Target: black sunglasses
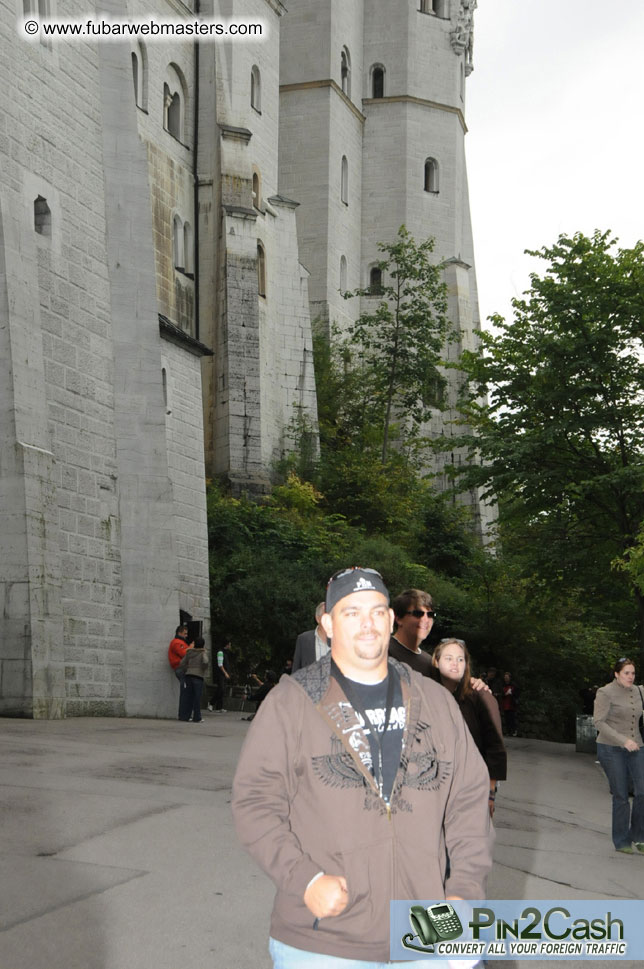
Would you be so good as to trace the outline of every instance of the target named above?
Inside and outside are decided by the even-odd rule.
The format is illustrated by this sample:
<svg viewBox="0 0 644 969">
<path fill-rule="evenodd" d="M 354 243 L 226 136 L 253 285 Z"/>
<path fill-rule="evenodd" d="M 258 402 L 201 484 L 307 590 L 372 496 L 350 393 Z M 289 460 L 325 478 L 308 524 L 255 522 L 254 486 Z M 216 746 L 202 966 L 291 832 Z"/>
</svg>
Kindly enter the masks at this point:
<svg viewBox="0 0 644 969">
<path fill-rule="evenodd" d="M 383 582 L 381 574 L 377 570 L 370 568 L 364 568 L 360 566 L 353 566 L 340 570 L 332 575 L 327 584 L 327 588 L 332 582 L 352 573 L 354 571 L 358 570 L 367 573 L 377 575 Z"/>
<path fill-rule="evenodd" d="M 435 618 L 437 612 L 430 610 L 413 609 L 415 610 L 410 610 L 405 613 L 407 615 L 411 615 L 418 619 L 419 619 L 426 615 L 430 618 Z"/>
</svg>

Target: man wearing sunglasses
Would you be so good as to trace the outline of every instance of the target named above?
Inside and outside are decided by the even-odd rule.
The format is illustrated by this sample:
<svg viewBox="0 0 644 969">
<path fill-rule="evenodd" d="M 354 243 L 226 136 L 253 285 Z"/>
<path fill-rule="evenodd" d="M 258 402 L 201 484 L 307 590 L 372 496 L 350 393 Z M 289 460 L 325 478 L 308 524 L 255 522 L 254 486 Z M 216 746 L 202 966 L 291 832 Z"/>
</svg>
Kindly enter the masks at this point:
<svg viewBox="0 0 644 969">
<path fill-rule="evenodd" d="M 431 632 L 436 614 L 431 596 L 425 591 L 418 589 L 410 589 L 404 591 L 393 600 L 392 605 L 396 625 L 396 629 L 389 642 L 389 656 L 407 665 L 426 676 L 440 682 L 439 670 L 433 665 L 431 655 L 422 649 L 421 645 Z M 473 676 L 470 681 L 472 690 L 490 692 L 490 689 L 482 679 Z"/>
<path fill-rule="evenodd" d="M 372 969 L 389 961 L 389 902 L 393 899 L 483 898 L 491 859 L 492 836 L 488 812 L 489 775 L 458 709 L 446 689 L 387 656 L 394 616 L 382 577 L 372 569 L 350 568 L 335 574 L 329 581 L 322 624 L 331 641 L 331 653 L 280 682 L 266 698 L 251 727 L 241 754 L 233 786 L 233 815 L 240 840 L 275 883 L 277 890 L 272 914 L 270 948 L 274 969 Z M 426 960 L 405 963 L 408 969 L 426 967 Z M 446 849 L 450 859 L 450 874 L 446 876 Z"/>
<path fill-rule="evenodd" d="M 405 663 L 423 675 L 435 678 L 436 671 L 429 654 L 421 649 L 421 645 L 431 632 L 435 616 L 432 598 L 427 592 L 419 589 L 410 589 L 404 591 L 393 600 L 392 604 L 396 625 L 396 629 L 390 640 L 389 647 L 389 655 L 400 662 Z"/>
</svg>

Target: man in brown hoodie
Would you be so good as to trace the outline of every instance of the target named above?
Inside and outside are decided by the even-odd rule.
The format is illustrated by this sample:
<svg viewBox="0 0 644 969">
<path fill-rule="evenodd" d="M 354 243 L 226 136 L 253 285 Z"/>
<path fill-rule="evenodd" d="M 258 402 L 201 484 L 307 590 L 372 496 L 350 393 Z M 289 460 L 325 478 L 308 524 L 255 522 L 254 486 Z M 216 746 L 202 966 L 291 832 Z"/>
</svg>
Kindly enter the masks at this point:
<svg viewBox="0 0 644 969">
<path fill-rule="evenodd" d="M 389 959 L 389 902 L 394 899 L 485 898 L 485 879 L 491 864 L 492 833 L 489 821 L 487 770 L 448 691 L 386 655 L 394 617 L 382 577 L 375 570 L 354 568 L 335 573 L 328 585 L 323 625 L 332 642 L 331 654 L 289 677 L 283 677 L 264 702 L 244 743 L 233 787 L 233 811 L 239 839 L 276 884 L 277 891 L 272 915 L 270 949 L 275 969 L 330 969 L 342 958 L 362 967 Z M 446 850 L 450 859 L 450 874 L 446 877 Z"/>
</svg>

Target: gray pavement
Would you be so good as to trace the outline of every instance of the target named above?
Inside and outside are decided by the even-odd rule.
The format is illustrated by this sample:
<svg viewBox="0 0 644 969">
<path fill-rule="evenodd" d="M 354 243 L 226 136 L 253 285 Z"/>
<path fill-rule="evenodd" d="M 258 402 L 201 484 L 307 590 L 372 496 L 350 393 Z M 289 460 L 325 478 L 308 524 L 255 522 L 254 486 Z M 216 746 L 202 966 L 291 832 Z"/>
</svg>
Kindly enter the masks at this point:
<svg viewBox="0 0 644 969">
<path fill-rule="evenodd" d="M 266 946 L 273 886 L 236 844 L 229 807 L 231 782 L 238 752 L 248 727 L 238 713 L 206 714 L 202 725 L 138 719 L 75 719 L 48 722 L 0 719 L 0 969 L 270 969 Z M 501 786 L 497 804 L 495 866 L 489 881 L 490 898 L 641 898 L 644 885 L 644 856 L 617 856 L 610 841 L 610 800 L 603 774 L 590 755 L 576 754 L 572 746 L 516 739 L 509 741 L 509 781 Z M 588 963 L 524 962 L 527 967 L 592 965 Z M 591 963 L 595 966 L 632 966 L 633 962 Z M 509 969 L 516 963 L 498 962 L 487 965 Z"/>
</svg>

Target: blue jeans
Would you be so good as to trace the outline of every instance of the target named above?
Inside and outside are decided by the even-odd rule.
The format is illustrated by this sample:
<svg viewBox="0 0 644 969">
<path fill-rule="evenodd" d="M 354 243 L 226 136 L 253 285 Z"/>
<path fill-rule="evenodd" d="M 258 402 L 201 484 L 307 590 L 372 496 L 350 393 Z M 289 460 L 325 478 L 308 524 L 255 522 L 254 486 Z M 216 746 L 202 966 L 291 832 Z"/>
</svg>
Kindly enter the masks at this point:
<svg viewBox="0 0 644 969">
<path fill-rule="evenodd" d="M 269 944 L 269 950 L 273 963 L 274 969 L 390 969 L 394 966 L 404 969 L 447 969 L 449 963 L 444 960 L 431 959 L 396 962 L 378 962 L 357 960 L 338 957 L 307 951 L 292 947 L 270 937 Z M 472 960 L 462 962 L 464 966 L 473 964 Z"/>
<path fill-rule="evenodd" d="M 628 846 L 633 842 L 644 842 L 644 747 L 640 747 L 637 752 L 629 752 L 625 748 L 598 743 L 597 747 L 598 759 L 608 779 L 612 798 L 612 839 L 616 849 Z M 629 777 L 634 791 L 632 811 L 629 802 Z"/>
<path fill-rule="evenodd" d="M 187 674 L 183 679 L 180 686 L 181 691 L 180 695 L 179 714 L 179 719 L 186 721 L 192 716 L 194 722 L 199 722 L 201 719 L 201 698 L 203 687 L 203 678 L 198 676 Z"/>
</svg>

